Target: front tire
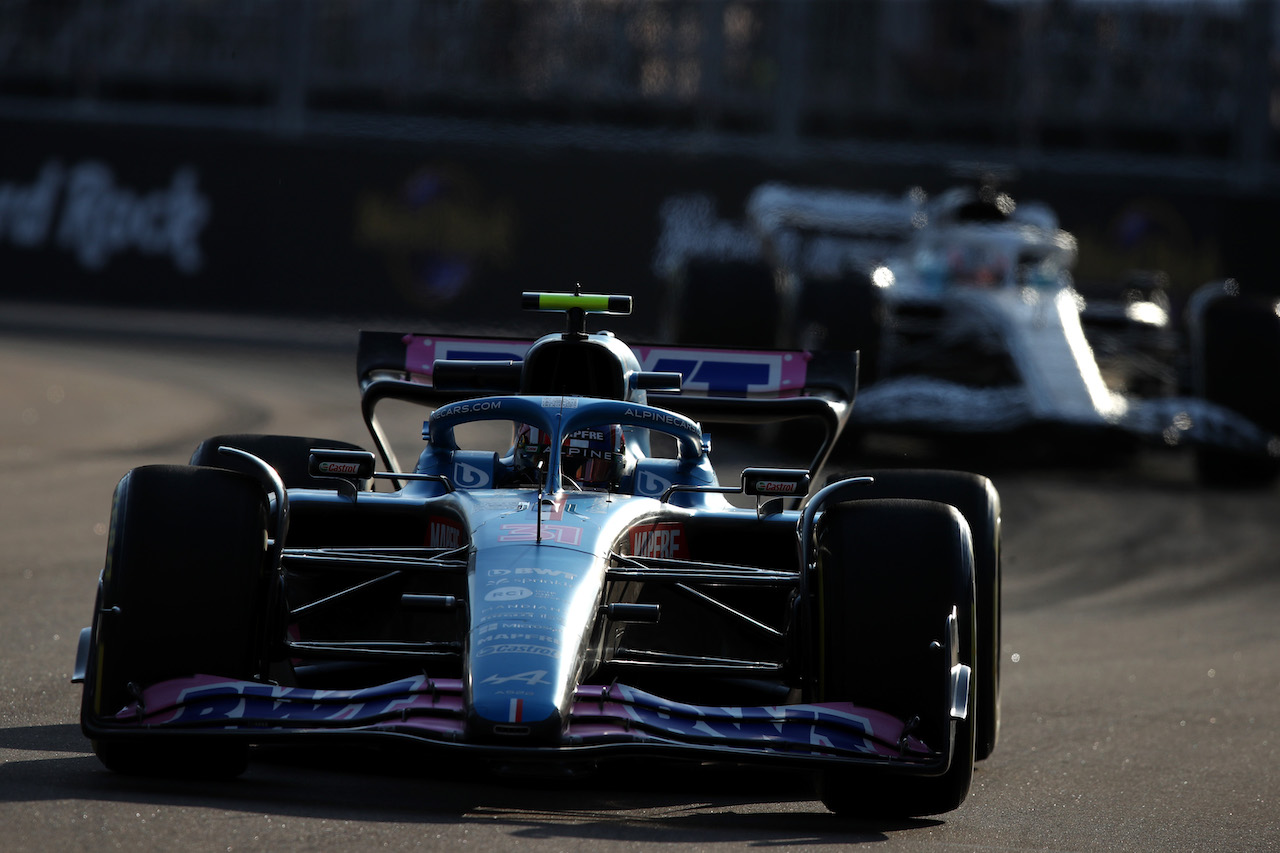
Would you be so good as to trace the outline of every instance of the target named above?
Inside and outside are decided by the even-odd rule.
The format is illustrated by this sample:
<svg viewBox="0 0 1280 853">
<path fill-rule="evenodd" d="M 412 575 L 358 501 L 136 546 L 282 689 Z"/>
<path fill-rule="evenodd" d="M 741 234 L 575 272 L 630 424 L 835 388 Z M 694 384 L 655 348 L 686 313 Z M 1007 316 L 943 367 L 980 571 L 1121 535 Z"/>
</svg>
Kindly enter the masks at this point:
<svg viewBox="0 0 1280 853">
<path fill-rule="evenodd" d="M 962 662 L 971 665 L 976 686 L 976 760 L 984 760 L 992 754 L 998 741 L 1001 717 L 1001 655 L 1002 629 L 1001 506 L 998 492 L 991 480 L 984 476 L 966 472 L 926 469 L 889 469 L 857 472 L 874 478 L 874 482 L 863 487 L 866 498 L 898 498 L 934 501 L 957 507 L 969 525 L 973 551 L 976 594 L 976 657 L 971 660 L 962 658 Z M 967 638 L 962 638 L 962 646 L 968 647 Z"/>
<path fill-rule="evenodd" d="M 973 774 L 975 731 L 973 713 L 958 722 L 950 719 L 949 686 L 941 650 L 933 644 L 945 639 L 948 615 L 954 609 L 960 622 L 961 660 L 974 660 L 974 585 L 972 549 L 968 526 L 955 508 L 930 501 L 869 500 L 840 503 L 823 512 L 816 529 L 818 610 L 815 620 L 818 648 L 817 701 L 849 701 L 903 718 L 920 717 L 919 737 L 934 750 L 952 748 L 949 769 L 940 776 L 895 775 L 858 768 L 825 771 L 819 781 L 819 797 L 835 813 L 849 816 L 902 817 L 940 813 L 956 809 L 968 794 Z M 976 679 L 971 679 L 969 701 L 972 709 Z"/>
<path fill-rule="evenodd" d="M 249 746 L 245 742 L 144 735 L 110 728 L 117 713 L 138 699 L 141 689 L 172 678 L 201 674 L 248 680 L 260 667 L 269 593 L 266 559 L 268 506 L 263 489 L 248 476 L 221 469 L 158 465 L 133 469 L 119 482 L 114 495 L 108 552 L 92 627 L 92 646 L 82 703 L 82 725 L 102 763 L 114 771 L 133 774 L 215 777 L 239 775 L 245 768 Z"/>
<path fill-rule="evenodd" d="M 1192 298 L 1191 330 L 1194 390 L 1198 395 L 1235 411 L 1272 433 L 1280 432 L 1280 322 L 1275 299 L 1241 295 L 1233 282 L 1215 288 L 1207 287 Z M 1196 448 L 1197 478 L 1205 485 L 1225 487 L 1265 487 L 1275 482 L 1280 473 L 1280 459 L 1258 457 L 1211 447 Z"/>
</svg>

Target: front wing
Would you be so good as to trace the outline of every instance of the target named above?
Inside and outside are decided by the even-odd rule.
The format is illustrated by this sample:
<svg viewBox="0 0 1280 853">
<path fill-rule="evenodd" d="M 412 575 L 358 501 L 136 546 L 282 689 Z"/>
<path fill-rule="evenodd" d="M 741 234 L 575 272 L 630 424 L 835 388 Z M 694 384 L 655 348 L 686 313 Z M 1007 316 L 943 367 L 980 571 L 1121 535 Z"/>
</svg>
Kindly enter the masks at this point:
<svg viewBox="0 0 1280 853">
<path fill-rule="evenodd" d="M 420 675 L 366 688 L 335 690 L 288 687 L 204 675 L 166 681 L 143 690 L 139 699 L 111 717 L 85 721 L 90 736 L 116 739 L 134 736 L 175 735 L 239 736 L 257 742 L 289 741 L 327 733 L 353 736 L 399 736 L 437 749 L 470 752 L 478 757 L 511 762 L 567 762 L 628 757 L 654 757 L 802 765 L 837 763 L 887 767 L 927 775 L 946 772 L 951 749 L 936 752 L 909 732 L 906 723 L 888 714 L 843 702 L 747 707 L 704 706 L 673 702 L 621 684 L 578 686 L 569 723 L 560 743 L 550 747 L 465 743 L 463 686 L 460 679 L 433 679 Z M 520 700 L 513 698 L 511 713 L 518 720 Z"/>
</svg>

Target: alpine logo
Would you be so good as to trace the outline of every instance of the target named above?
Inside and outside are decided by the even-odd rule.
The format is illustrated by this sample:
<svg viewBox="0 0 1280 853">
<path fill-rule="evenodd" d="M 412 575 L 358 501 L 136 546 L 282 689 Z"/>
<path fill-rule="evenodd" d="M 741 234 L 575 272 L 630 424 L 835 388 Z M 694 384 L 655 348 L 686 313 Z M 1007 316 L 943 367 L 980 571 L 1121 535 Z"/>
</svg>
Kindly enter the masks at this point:
<svg viewBox="0 0 1280 853">
<path fill-rule="evenodd" d="M 486 685 L 501 685 L 511 682 L 518 682 L 530 686 L 547 685 L 551 683 L 544 677 L 548 674 L 548 670 L 534 670 L 517 674 L 500 676 L 496 674 L 489 675 L 480 683 Z"/>
</svg>

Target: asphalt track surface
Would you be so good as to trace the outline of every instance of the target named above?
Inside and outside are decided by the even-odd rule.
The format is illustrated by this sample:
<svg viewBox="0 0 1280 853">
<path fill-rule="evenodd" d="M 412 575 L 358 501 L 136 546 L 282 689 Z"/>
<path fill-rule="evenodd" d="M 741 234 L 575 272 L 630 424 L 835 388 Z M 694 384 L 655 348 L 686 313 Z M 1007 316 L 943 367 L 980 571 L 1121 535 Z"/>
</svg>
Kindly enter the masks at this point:
<svg viewBox="0 0 1280 853">
<path fill-rule="evenodd" d="M 978 766 L 970 799 L 957 812 L 921 820 L 849 822 L 827 814 L 800 778 L 717 771 L 558 781 L 461 778 L 429 762 L 397 756 L 257 749 L 247 775 L 229 783 L 150 781 L 116 776 L 101 768 L 78 729 L 79 686 L 69 684 L 78 631 L 90 618 L 114 483 L 132 465 L 185 461 L 202 437 L 227 431 L 296 432 L 365 442 L 354 379 L 354 335 L 296 335 L 297 346 L 264 346 L 219 334 L 191 342 L 182 334 L 132 334 L 115 322 L 57 330 L 0 318 L 0 750 L 0 848 L 9 851 L 88 850 L 448 850 L 823 849 L 861 845 L 880 850 L 1278 850 L 1280 838 L 1280 491 L 1202 491 L 1182 457 L 1143 457 L 1122 469 L 1019 468 L 987 460 L 1004 501 L 1004 727 L 996 755 Z M 725 468 L 775 462 L 767 448 L 752 458 L 728 459 Z"/>
</svg>

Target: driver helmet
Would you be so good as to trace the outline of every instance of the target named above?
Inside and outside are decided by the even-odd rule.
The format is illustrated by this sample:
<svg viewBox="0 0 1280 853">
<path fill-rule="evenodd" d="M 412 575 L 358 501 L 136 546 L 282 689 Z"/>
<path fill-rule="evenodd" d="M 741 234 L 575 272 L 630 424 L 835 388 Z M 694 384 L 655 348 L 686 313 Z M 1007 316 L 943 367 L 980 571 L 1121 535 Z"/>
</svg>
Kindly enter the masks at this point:
<svg viewBox="0 0 1280 853">
<path fill-rule="evenodd" d="M 577 431 L 566 436 L 561 453 L 562 473 L 584 489 L 613 489 L 617 487 L 627 467 L 627 453 L 624 433 L 620 425 L 610 424 Z M 550 440 L 549 433 L 524 423 L 518 425 L 515 446 L 516 465 L 525 470 L 533 470 L 546 461 Z"/>
<path fill-rule="evenodd" d="M 534 470 L 546 462 L 550 439 L 549 433 L 538 429 L 528 424 L 520 423 L 517 427 L 514 455 L 517 468 L 529 471 Z"/>
</svg>

